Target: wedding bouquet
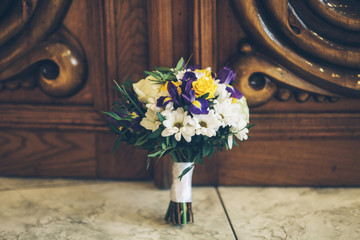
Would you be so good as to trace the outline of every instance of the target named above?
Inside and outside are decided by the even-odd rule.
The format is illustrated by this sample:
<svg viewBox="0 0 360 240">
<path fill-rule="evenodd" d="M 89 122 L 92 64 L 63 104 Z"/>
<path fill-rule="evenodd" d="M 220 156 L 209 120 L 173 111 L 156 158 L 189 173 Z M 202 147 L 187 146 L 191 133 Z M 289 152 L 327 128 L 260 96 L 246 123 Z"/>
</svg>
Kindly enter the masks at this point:
<svg viewBox="0 0 360 240">
<path fill-rule="evenodd" d="M 231 85 L 235 78 L 235 73 L 227 67 L 222 68 L 216 75 L 210 68 L 200 69 L 196 66 L 187 66 L 182 57 L 175 68 L 160 67 L 151 72 L 145 71 L 146 78 L 134 83 L 127 79 L 124 84 L 115 83 L 117 89 L 120 93 L 120 97 L 113 105 L 111 111 L 105 112 L 109 117 L 109 124 L 111 129 L 119 135 L 114 147 L 116 150 L 122 140 L 148 151 L 148 167 L 152 158 L 159 158 L 169 153 L 174 162 L 173 171 L 173 181 L 170 195 L 171 199 L 165 219 L 176 224 L 186 224 L 194 221 L 191 206 L 191 181 L 194 164 L 202 164 L 204 157 L 210 157 L 216 150 L 231 149 L 233 145 L 237 145 L 235 139 L 242 141 L 248 139 L 249 127 L 249 110 L 244 96 L 235 88 Z"/>
</svg>

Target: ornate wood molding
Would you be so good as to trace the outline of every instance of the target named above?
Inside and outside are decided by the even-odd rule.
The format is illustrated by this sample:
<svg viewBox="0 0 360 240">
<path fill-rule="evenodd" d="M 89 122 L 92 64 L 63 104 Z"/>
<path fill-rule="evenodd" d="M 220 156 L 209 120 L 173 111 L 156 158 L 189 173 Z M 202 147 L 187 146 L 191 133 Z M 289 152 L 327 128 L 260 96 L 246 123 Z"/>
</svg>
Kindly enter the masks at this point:
<svg viewBox="0 0 360 240">
<path fill-rule="evenodd" d="M 359 40 L 353 42 L 346 40 L 342 41 L 340 36 L 346 32 L 346 37 L 352 36 L 358 38 L 360 34 L 357 29 L 358 21 L 357 12 L 348 8 L 352 14 L 342 14 L 339 18 L 340 10 L 333 14 L 336 0 L 324 7 L 325 1 L 271 0 L 267 1 L 251 0 L 233 0 L 234 8 L 241 23 L 255 47 L 246 42 L 240 43 L 240 54 L 233 63 L 238 73 L 238 84 L 252 106 L 258 106 L 265 103 L 277 93 L 275 81 L 298 90 L 328 96 L 335 96 L 360 97 L 360 53 Z M 352 1 L 345 1 L 352 6 L 359 7 L 359 4 Z M 316 5 L 315 11 L 321 12 L 321 14 L 313 13 L 310 5 Z M 336 28 L 330 22 L 335 20 L 340 22 Z M 260 72 L 264 79 L 253 81 L 258 76 Z M 349 18 L 345 27 L 343 27 L 345 18 Z M 299 99 L 306 99 L 305 96 Z M 320 20 L 318 16 L 323 16 Z M 350 27 L 353 31 L 349 32 Z"/>
<path fill-rule="evenodd" d="M 4 27 L 0 35 L 0 89 L 8 88 L 15 89 L 21 86 L 27 88 L 32 88 L 38 85 L 48 95 L 56 97 L 65 97 L 74 94 L 83 84 L 86 79 L 87 67 L 85 55 L 80 45 L 70 32 L 63 28 L 59 28 L 72 0 L 31 1 L 19 0 L 11 2 L 9 1 L 3 3 L 5 8 L 10 12 L 8 13 L 3 12 L 3 19 L 0 24 Z"/>
</svg>

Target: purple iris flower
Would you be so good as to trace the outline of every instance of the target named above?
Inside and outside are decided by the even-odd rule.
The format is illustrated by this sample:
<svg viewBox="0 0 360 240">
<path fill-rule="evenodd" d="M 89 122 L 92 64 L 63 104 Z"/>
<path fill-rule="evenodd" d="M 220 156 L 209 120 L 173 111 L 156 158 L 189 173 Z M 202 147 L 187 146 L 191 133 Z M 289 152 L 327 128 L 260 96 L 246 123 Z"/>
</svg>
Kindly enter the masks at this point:
<svg viewBox="0 0 360 240">
<path fill-rule="evenodd" d="M 240 92 L 234 87 L 230 85 L 226 85 L 226 90 L 231 93 L 230 97 L 238 99 L 241 99 L 243 96 L 244 95 Z"/>
<path fill-rule="evenodd" d="M 226 90 L 231 93 L 231 97 L 238 99 L 242 98 L 243 94 L 238 91 L 235 87 L 231 86 L 231 85 L 235 79 L 236 75 L 236 73 L 229 68 L 227 67 L 223 67 L 218 73 L 217 78 L 220 79 L 220 83 L 225 84 L 226 84 Z"/>
<path fill-rule="evenodd" d="M 218 72 L 217 77 L 219 80 L 220 78 L 220 83 L 230 85 L 234 80 L 236 76 L 236 73 L 229 68 L 228 67 L 224 67 Z"/>
<path fill-rule="evenodd" d="M 190 90 L 186 93 L 182 93 L 182 96 L 184 101 L 188 106 L 189 111 L 194 114 L 206 114 L 208 113 L 209 103 L 206 99 L 196 99 L 195 96 L 195 92 L 194 90 Z"/>
<path fill-rule="evenodd" d="M 157 107 L 162 107 L 167 105 L 170 101 L 174 103 L 174 106 L 180 106 L 179 100 L 178 99 L 180 98 L 180 94 L 177 86 L 175 85 L 170 81 L 168 82 L 167 83 L 167 89 L 170 95 L 170 97 L 168 96 L 162 96 L 157 99 Z"/>
<path fill-rule="evenodd" d="M 186 69 L 190 69 L 191 71 L 195 71 L 195 70 L 200 68 L 200 66 L 198 65 L 194 65 L 196 66 L 187 66 Z"/>
<path fill-rule="evenodd" d="M 163 107 L 167 105 L 170 101 L 172 101 L 171 97 L 166 96 L 162 96 L 157 99 L 157 103 L 156 106 L 159 107 Z"/>
<path fill-rule="evenodd" d="M 195 73 L 190 71 L 186 72 L 185 72 L 183 77 L 182 80 L 183 81 L 195 80 L 197 79 Z"/>
<path fill-rule="evenodd" d="M 180 94 L 177 86 L 175 86 L 171 81 L 169 82 L 168 83 L 167 88 L 171 98 L 174 103 L 175 106 L 180 105 L 178 99 L 180 96 Z"/>
</svg>

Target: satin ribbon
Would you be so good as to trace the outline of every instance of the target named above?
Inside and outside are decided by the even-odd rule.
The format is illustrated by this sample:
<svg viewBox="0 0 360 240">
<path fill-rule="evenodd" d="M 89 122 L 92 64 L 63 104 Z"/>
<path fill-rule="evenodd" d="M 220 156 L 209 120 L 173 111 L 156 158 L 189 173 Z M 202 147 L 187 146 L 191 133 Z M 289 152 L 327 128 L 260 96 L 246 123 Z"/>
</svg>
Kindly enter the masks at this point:
<svg viewBox="0 0 360 240">
<path fill-rule="evenodd" d="M 171 201 L 176 202 L 192 202 L 192 176 L 194 168 L 194 167 L 187 173 L 183 176 L 181 180 L 178 178 L 181 174 L 186 168 L 191 166 L 194 163 L 184 162 L 174 162 L 173 166 L 172 171 L 173 180 L 171 188 L 170 197 Z"/>
</svg>

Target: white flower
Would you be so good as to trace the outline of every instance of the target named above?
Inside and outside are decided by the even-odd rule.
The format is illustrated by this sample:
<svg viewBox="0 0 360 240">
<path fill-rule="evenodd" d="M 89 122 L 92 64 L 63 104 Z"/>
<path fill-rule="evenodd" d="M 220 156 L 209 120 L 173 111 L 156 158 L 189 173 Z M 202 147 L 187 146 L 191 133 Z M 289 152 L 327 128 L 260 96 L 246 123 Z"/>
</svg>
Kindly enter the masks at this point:
<svg viewBox="0 0 360 240">
<path fill-rule="evenodd" d="M 211 69 L 209 66 L 208 68 L 202 69 L 203 70 L 194 71 L 196 78 L 199 79 L 203 77 L 206 77 L 207 74 L 211 73 Z"/>
<path fill-rule="evenodd" d="M 247 135 L 249 132 L 248 128 L 245 127 L 241 130 L 237 130 L 236 134 L 233 135 L 235 135 L 237 139 L 241 141 L 246 140 L 248 139 L 248 135 Z"/>
<path fill-rule="evenodd" d="M 155 98 L 149 98 L 148 101 L 147 105 L 146 103 L 146 108 L 151 110 L 155 112 L 159 112 L 163 109 L 159 107 L 157 107 L 157 102 Z"/>
<path fill-rule="evenodd" d="M 193 117 L 195 125 L 194 124 L 195 130 L 197 135 L 202 135 L 206 136 L 211 137 L 215 136 L 217 131 L 221 125 L 221 123 L 218 119 L 218 118 L 215 114 L 214 110 L 210 110 L 208 114 L 194 114 Z"/>
<path fill-rule="evenodd" d="M 222 101 L 229 98 L 231 94 L 226 90 L 226 85 L 224 84 L 220 84 L 219 81 L 221 80 L 216 80 L 217 88 L 215 92 L 215 96 L 217 96 L 217 99 L 220 101 Z"/>
<path fill-rule="evenodd" d="M 230 128 L 230 131 L 241 141 L 246 140 L 248 139 L 248 135 L 249 131 L 247 127 L 246 129 L 247 123 L 245 119 L 240 119 L 237 124 L 237 125 Z"/>
<path fill-rule="evenodd" d="M 181 108 L 179 108 L 173 111 L 169 110 L 167 110 L 163 111 L 162 113 L 166 119 L 162 122 L 165 127 L 161 134 L 164 137 L 174 135 L 175 139 L 178 141 L 182 140 L 181 139 L 181 135 L 187 142 L 191 142 L 191 137 L 195 135 L 195 130 L 193 126 L 193 121 L 191 117 Z"/>
<path fill-rule="evenodd" d="M 145 115 L 145 116 L 140 123 L 140 125 L 144 127 L 145 129 L 154 131 L 158 129 L 161 123 L 155 111 L 148 109 Z"/>
<path fill-rule="evenodd" d="M 242 116 L 245 120 L 248 125 L 249 121 L 249 110 L 245 96 L 244 96 L 239 100 L 237 100 L 237 102 L 241 107 L 241 111 L 243 116 Z"/>
<path fill-rule="evenodd" d="M 154 82 L 155 78 L 151 76 L 149 76 L 144 79 L 143 79 L 138 82 L 133 84 L 133 86 L 134 90 L 138 97 L 139 101 L 143 103 L 147 103 L 149 98 L 151 98 L 155 96 L 160 90 L 161 86 L 160 84 L 156 84 L 156 82 Z"/>
<path fill-rule="evenodd" d="M 182 71 L 178 71 L 175 75 L 178 80 L 182 80 L 182 79 L 184 75 L 187 70 L 180 70 Z"/>
<path fill-rule="evenodd" d="M 221 101 L 218 100 L 220 99 L 214 100 L 215 105 L 213 107 L 218 117 L 220 122 L 223 127 L 228 126 L 236 126 L 240 118 L 242 113 L 240 104 L 234 104 L 232 103 L 232 99 L 228 98 L 226 99 L 221 99 Z"/>
<path fill-rule="evenodd" d="M 146 108 L 156 112 L 160 112 L 166 110 L 173 110 L 173 102 L 170 101 L 165 107 L 159 107 L 157 106 L 157 102 L 156 98 L 149 98 L 148 101 L 147 105 L 146 103 Z"/>
<path fill-rule="evenodd" d="M 231 133 L 228 137 L 228 143 L 229 149 L 232 149 L 233 143 L 233 136 Z"/>
</svg>

